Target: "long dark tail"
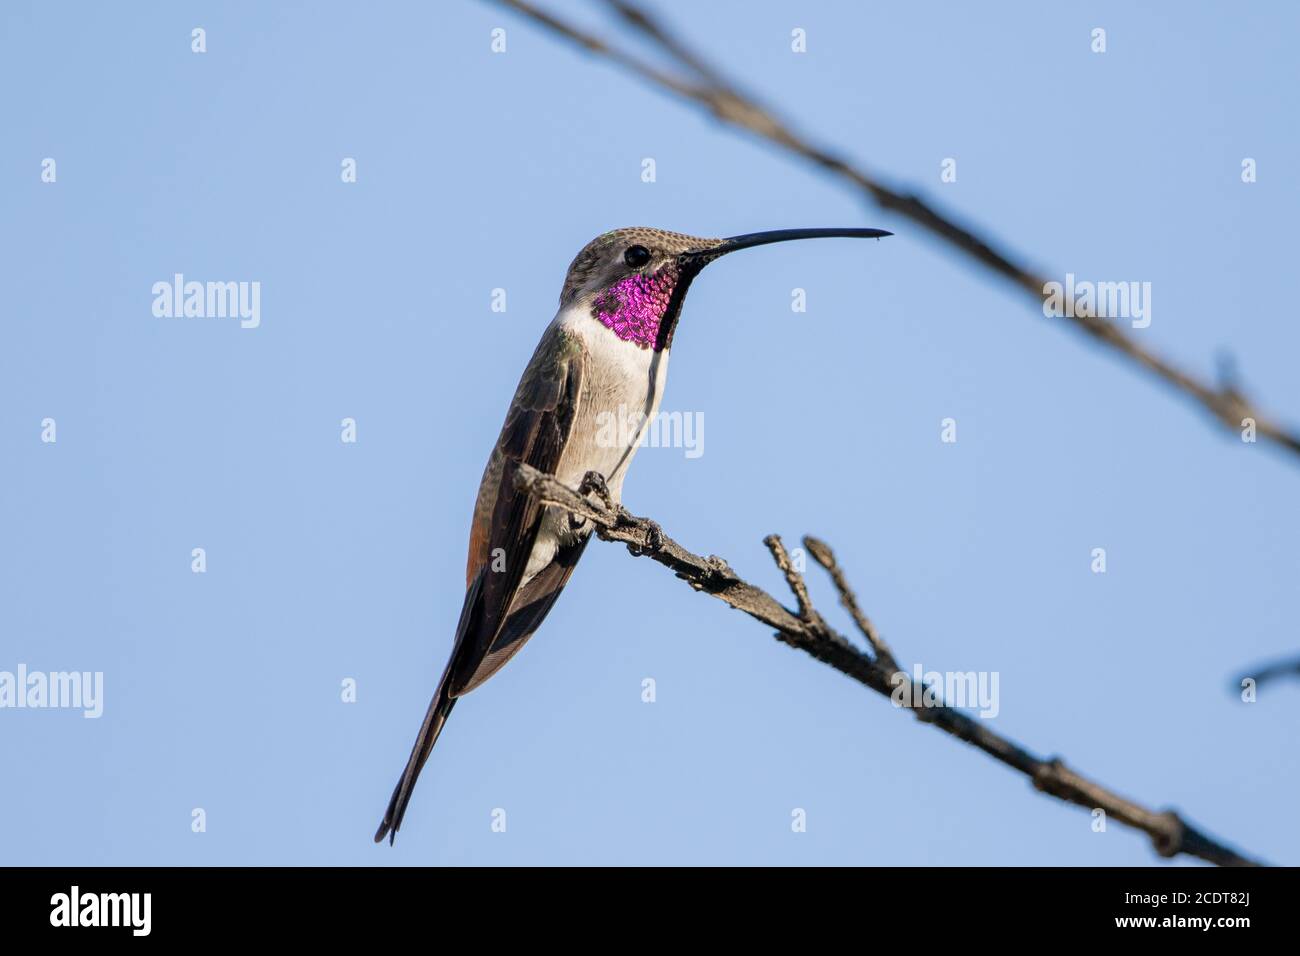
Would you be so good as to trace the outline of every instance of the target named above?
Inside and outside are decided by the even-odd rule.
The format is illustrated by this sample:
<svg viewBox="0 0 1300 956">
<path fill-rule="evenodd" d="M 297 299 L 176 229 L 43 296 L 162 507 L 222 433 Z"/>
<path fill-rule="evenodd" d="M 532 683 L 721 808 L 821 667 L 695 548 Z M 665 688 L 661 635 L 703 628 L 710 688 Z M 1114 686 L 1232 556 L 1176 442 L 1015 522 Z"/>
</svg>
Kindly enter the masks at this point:
<svg viewBox="0 0 1300 956">
<path fill-rule="evenodd" d="M 456 701 L 448 692 L 452 669 L 449 665 L 430 704 L 404 771 L 392 795 L 383 819 L 373 839 L 379 844 L 387 834 L 391 845 L 400 826 L 419 774 L 428 758 Z"/>
<path fill-rule="evenodd" d="M 400 826 L 417 779 L 430 754 L 457 699 L 453 694 L 454 675 L 464 672 L 462 658 L 473 651 L 472 644 L 465 640 L 480 616 L 482 591 L 485 572 L 481 570 L 468 587 L 462 608 L 452 652 L 427 711 L 404 771 L 392 795 L 383 819 L 374 837 L 375 842 L 380 843 L 387 834 L 391 845 Z"/>
</svg>

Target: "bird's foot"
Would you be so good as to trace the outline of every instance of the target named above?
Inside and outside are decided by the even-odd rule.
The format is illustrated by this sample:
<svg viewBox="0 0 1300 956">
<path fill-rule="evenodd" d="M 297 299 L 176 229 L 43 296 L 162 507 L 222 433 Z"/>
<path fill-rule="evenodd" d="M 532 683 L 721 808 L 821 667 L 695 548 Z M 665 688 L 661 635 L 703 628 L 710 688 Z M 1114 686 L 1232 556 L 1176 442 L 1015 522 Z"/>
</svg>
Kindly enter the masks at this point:
<svg viewBox="0 0 1300 956">
<path fill-rule="evenodd" d="M 600 472 L 592 470 L 586 472 L 577 490 L 582 495 L 594 493 L 601 501 L 608 510 L 618 512 L 618 508 L 614 503 L 605 478 Z"/>
<path fill-rule="evenodd" d="M 592 470 L 586 472 L 577 490 L 579 494 L 585 497 L 590 494 L 595 494 L 605 508 L 619 514 L 620 506 L 614 504 L 604 476 L 599 472 Z M 582 529 L 587 523 L 587 519 L 578 515 L 569 513 L 569 529 L 576 531 Z"/>
<path fill-rule="evenodd" d="M 651 520 L 647 520 L 647 536 L 646 550 L 649 552 L 657 552 L 663 548 L 663 533 L 659 524 Z"/>
<path fill-rule="evenodd" d="M 577 490 L 582 495 L 595 494 L 608 511 L 614 514 L 617 527 L 637 526 L 643 527 L 645 532 L 645 541 L 643 545 L 628 545 L 638 554 L 655 553 L 663 547 L 663 531 L 656 522 L 635 517 L 620 503 L 615 502 L 608 488 L 605 477 L 595 470 L 586 472 Z M 580 528 L 586 519 L 575 525 L 574 516 L 570 516 L 571 527 Z"/>
<path fill-rule="evenodd" d="M 635 554 L 640 555 L 657 553 L 663 546 L 664 537 L 660 525 L 652 520 L 648 519 L 636 519 L 622 508 L 621 519 L 635 522 L 644 527 L 645 541 L 643 545 L 629 545 L 629 549 Z"/>
</svg>

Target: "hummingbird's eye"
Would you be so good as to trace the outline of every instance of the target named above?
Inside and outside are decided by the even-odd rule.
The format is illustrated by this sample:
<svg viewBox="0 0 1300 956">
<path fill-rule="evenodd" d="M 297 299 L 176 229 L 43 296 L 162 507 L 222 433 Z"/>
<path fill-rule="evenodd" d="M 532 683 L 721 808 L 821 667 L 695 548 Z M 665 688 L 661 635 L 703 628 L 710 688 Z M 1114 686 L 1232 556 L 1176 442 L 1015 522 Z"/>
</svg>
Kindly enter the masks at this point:
<svg viewBox="0 0 1300 956">
<path fill-rule="evenodd" d="M 646 264 L 651 259 L 651 253 L 643 246 L 635 245 L 628 248 L 625 252 L 623 258 L 626 265 L 633 268 L 638 268 Z"/>
</svg>

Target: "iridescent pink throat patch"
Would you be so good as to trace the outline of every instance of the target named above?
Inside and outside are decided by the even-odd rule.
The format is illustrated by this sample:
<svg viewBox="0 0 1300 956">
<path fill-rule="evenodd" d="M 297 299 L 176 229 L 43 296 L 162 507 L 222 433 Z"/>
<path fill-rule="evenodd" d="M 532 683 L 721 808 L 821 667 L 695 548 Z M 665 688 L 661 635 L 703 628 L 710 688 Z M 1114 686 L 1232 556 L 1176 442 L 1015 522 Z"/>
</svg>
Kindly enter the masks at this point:
<svg viewBox="0 0 1300 956">
<path fill-rule="evenodd" d="M 664 269 L 652 275 L 636 274 L 624 278 L 597 296 L 593 304 L 593 316 L 623 340 L 633 342 L 643 348 L 654 348 L 659 334 L 661 323 L 666 313 L 677 278 L 674 269 Z"/>
</svg>

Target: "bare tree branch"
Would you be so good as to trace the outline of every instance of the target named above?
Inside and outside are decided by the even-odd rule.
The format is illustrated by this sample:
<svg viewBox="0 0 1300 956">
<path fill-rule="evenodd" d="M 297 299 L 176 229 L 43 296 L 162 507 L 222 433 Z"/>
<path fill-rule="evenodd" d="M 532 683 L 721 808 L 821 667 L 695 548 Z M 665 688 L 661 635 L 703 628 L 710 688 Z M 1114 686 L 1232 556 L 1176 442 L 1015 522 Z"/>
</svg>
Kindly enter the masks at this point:
<svg viewBox="0 0 1300 956">
<path fill-rule="evenodd" d="M 767 592 L 740 579 L 722 558 L 692 554 L 664 533 L 655 522 L 592 501 L 548 475 L 521 463 L 515 475 L 516 484 L 547 504 L 554 505 L 591 522 L 601 540 L 625 543 L 634 555 L 644 555 L 665 566 L 696 590 L 706 592 L 774 629 L 777 639 L 814 657 L 885 697 L 893 697 L 901 686 L 901 700 L 921 720 L 977 748 L 1028 777 L 1036 789 L 1065 801 L 1090 809 L 1103 808 L 1107 817 L 1148 834 L 1159 856 L 1191 855 L 1225 867 L 1261 865 L 1191 825 L 1172 810 L 1154 811 L 1121 796 L 1069 769 L 1059 758 L 1042 759 L 966 713 L 946 705 L 913 707 L 912 681 L 898 666 L 853 596 L 829 546 L 814 538 L 804 538 L 805 549 L 830 573 L 843 601 L 874 651 L 863 651 L 829 626 L 813 606 L 804 582 L 777 535 L 764 540 L 796 597 L 799 612 L 790 611 Z"/>
<path fill-rule="evenodd" d="M 897 671 L 897 666 L 891 650 L 875 629 L 873 624 L 858 604 L 855 593 L 848 584 L 829 546 L 815 537 L 805 536 L 804 543 L 809 553 L 828 573 L 840 596 L 842 606 L 849 612 L 857 627 L 867 641 L 875 659 L 881 666 L 891 671 Z"/>
<path fill-rule="evenodd" d="M 592 53 L 605 58 L 655 86 L 704 107 L 720 121 L 748 131 L 783 148 L 843 180 L 885 210 L 907 218 L 1022 289 L 1042 308 L 1046 279 L 993 240 L 943 214 L 912 192 L 903 192 L 833 152 L 798 135 L 772 111 L 725 79 L 641 6 L 628 0 L 606 0 L 622 20 L 687 70 L 687 77 L 673 75 L 613 46 L 597 36 L 524 0 L 496 0 Z M 1062 317 L 1080 331 L 1112 349 L 1168 385 L 1194 400 L 1229 430 L 1240 431 L 1246 418 L 1254 421 L 1257 434 L 1300 457 L 1300 436 L 1261 412 L 1230 381 L 1216 385 L 1200 379 L 1138 343 L 1132 335 L 1102 315 L 1076 315 Z"/>
<path fill-rule="evenodd" d="M 1267 683 L 1272 683 L 1282 678 L 1289 677 L 1300 679 L 1300 658 L 1291 658 L 1256 667 L 1251 671 L 1241 674 L 1233 688 L 1234 692 L 1240 688 L 1243 681 L 1247 679 L 1253 679 L 1257 688 Z"/>
<path fill-rule="evenodd" d="M 796 570 L 779 536 L 774 534 L 766 537 L 763 542 L 769 549 L 777 566 L 784 574 L 788 585 L 796 598 L 799 610 L 799 617 L 801 621 L 816 628 L 825 628 L 825 623 L 813 608 L 809 594 L 801 572 Z"/>
</svg>

